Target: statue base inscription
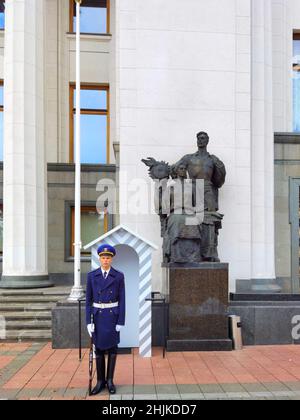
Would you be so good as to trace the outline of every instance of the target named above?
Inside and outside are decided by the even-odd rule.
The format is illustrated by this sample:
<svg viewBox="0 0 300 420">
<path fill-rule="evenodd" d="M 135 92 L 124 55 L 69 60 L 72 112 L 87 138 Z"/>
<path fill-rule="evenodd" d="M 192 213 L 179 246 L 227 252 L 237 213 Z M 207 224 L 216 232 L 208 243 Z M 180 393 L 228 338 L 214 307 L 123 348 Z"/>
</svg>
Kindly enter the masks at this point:
<svg viewBox="0 0 300 420">
<path fill-rule="evenodd" d="M 214 263 L 202 263 L 200 264 L 169 264 L 165 265 L 169 270 L 169 335 L 167 343 L 167 350 L 171 352 L 174 351 L 232 351 L 232 341 L 229 337 L 228 306 L 229 306 L 228 273 L 228 264 Z"/>
</svg>

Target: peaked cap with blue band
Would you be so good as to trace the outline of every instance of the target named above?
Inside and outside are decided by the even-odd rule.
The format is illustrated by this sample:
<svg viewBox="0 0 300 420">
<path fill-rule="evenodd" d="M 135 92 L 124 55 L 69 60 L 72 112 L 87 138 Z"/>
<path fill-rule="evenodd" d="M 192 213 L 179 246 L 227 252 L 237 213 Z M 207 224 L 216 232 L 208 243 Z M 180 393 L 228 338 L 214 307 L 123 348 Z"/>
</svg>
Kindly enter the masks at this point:
<svg viewBox="0 0 300 420">
<path fill-rule="evenodd" d="M 99 246 L 98 251 L 97 251 L 99 256 L 103 256 L 106 255 L 114 257 L 116 254 L 116 252 L 115 248 L 110 245 L 106 244 L 102 244 L 104 245 Z"/>
</svg>

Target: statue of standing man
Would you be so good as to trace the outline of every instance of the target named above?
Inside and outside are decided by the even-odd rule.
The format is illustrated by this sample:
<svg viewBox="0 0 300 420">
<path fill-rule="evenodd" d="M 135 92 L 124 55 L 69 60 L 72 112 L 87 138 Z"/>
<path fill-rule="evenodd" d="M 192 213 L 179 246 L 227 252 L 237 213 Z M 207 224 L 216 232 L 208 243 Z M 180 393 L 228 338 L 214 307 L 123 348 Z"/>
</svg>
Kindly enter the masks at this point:
<svg viewBox="0 0 300 420">
<path fill-rule="evenodd" d="M 207 147 L 209 143 L 209 138 L 208 134 L 204 132 L 200 132 L 197 136 L 198 152 L 186 155 L 178 162 L 174 165 L 170 166 L 164 162 L 158 162 L 152 158 L 142 161 L 150 168 L 149 172 L 151 177 L 157 182 L 171 178 L 178 178 L 178 174 L 186 171 L 187 175 L 191 181 L 204 180 L 204 217 L 202 223 L 187 229 L 184 225 L 185 216 L 174 218 L 171 205 L 170 215 L 159 214 L 163 223 L 162 234 L 164 238 L 164 262 L 174 263 L 193 262 L 219 262 L 218 251 L 218 239 L 219 231 L 222 227 L 222 223 L 223 215 L 219 213 L 219 189 L 224 185 L 226 177 L 226 172 L 225 165 L 216 156 L 208 154 Z M 184 254 L 185 261 L 181 261 Z M 185 238 L 185 232 L 189 233 Z M 190 251 L 187 253 L 187 247 Z"/>
</svg>

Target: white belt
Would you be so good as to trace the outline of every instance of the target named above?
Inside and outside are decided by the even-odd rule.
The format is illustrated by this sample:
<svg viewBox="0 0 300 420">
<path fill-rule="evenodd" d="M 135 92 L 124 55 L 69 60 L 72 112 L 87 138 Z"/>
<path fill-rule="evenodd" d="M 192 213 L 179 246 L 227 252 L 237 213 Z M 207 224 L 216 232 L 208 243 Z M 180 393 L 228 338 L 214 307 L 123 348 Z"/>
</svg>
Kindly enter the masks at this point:
<svg viewBox="0 0 300 420">
<path fill-rule="evenodd" d="M 119 306 L 119 303 L 117 302 L 113 303 L 105 304 L 101 304 L 93 303 L 93 307 L 99 309 L 109 309 L 114 308 Z"/>
</svg>

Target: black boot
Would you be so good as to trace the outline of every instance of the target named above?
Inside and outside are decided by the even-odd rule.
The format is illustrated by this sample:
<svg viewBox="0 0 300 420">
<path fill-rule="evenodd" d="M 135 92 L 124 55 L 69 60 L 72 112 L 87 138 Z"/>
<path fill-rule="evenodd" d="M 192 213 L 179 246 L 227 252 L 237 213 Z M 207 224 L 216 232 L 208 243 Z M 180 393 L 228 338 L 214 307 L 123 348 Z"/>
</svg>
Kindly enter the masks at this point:
<svg viewBox="0 0 300 420">
<path fill-rule="evenodd" d="M 97 383 L 96 387 L 92 390 L 92 395 L 96 395 L 100 393 L 106 387 L 105 374 L 105 355 L 100 355 L 102 356 L 97 356 L 96 360 L 97 372 Z"/>
<path fill-rule="evenodd" d="M 109 354 L 108 359 L 107 378 L 107 386 L 110 394 L 114 394 L 116 393 L 116 389 L 114 384 L 113 381 L 115 369 L 116 364 L 117 354 Z"/>
</svg>

